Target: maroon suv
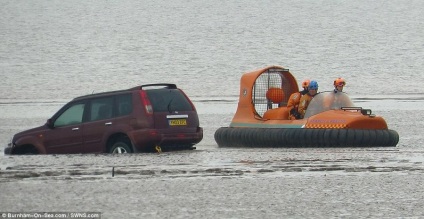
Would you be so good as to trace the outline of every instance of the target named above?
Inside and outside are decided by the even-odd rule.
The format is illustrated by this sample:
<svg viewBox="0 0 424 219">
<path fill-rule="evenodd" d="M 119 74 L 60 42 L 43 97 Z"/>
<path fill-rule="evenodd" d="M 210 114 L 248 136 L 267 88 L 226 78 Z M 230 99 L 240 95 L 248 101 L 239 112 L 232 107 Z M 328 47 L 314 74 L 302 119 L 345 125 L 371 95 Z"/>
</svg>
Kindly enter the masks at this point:
<svg viewBox="0 0 424 219">
<path fill-rule="evenodd" d="M 148 84 L 125 90 L 114 91 L 77 97 L 63 107 L 47 121 L 45 125 L 16 134 L 5 150 L 5 154 L 51 154 L 74 153 L 128 153 L 154 150 L 154 148 L 164 150 L 195 149 L 194 145 L 200 142 L 203 137 L 203 130 L 199 125 L 198 115 L 193 104 L 183 91 L 174 84 Z"/>
</svg>

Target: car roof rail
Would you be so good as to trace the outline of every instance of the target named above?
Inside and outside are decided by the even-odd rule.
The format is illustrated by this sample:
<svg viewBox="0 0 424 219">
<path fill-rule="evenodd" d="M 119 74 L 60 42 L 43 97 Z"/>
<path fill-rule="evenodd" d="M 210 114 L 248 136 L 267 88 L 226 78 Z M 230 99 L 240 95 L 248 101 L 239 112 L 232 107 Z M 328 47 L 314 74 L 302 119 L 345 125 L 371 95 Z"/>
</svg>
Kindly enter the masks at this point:
<svg viewBox="0 0 424 219">
<path fill-rule="evenodd" d="M 150 87 L 162 87 L 168 89 L 177 89 L 177 88 L 176 84 L 164 83 L 159 83 L 155 84 L 147 84 L 135 87 L 129 89 L 121 90 L 110 91 L 98 93 L 94 93 L 77 97 L 76 96 L 73 100 L 83 99 L 89 97 L 103 96 L 111 94 L 114 94 L 122 92 L 127 92 L 130 90 L 143 90 L 143 88 Z"/>
<path fill-rule="evenodd" d="M 142 90 L 143 88 L 152 87 L 163 87 L 167 89 L 175 89 L 177 88 L 176 84 L 166 83 L 158 83 L 154 84 L 147 84 L 132 88 L 134 89 L 138 89 Z"/>
</svg>

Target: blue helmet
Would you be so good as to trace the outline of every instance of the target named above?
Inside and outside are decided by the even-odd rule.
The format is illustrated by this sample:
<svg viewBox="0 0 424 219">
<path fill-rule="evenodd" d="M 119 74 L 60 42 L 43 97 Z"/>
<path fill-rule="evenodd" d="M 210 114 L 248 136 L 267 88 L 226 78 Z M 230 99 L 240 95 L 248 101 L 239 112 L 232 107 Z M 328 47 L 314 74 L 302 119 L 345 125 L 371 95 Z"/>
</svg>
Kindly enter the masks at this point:
<svg viewBox="0 0 424 219">
<path fill-rule="evenodd" d="M 309 87 L 308 86 L 309 90 L 314 89 L 318 90 L 316 89 L 318 89 L 318 85 L 317 81 L 313 80 L 311 82 L 310 80 Z"/>
</svg>

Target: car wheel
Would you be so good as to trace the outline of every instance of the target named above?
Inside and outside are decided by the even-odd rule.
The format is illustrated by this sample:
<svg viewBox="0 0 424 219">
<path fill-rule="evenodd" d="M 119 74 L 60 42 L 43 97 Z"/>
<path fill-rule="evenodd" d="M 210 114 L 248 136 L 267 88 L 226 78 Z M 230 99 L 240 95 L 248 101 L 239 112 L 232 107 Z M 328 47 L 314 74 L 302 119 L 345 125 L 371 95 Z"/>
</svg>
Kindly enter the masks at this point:
<svg viewBox="0 0 424 219">
<path fill-rule="evenodd" d="M 132 153 L 131 149 L 128 143 L 121 141 L 117 141 L 119 142 L 114 143 L 110 149 L 109 153 Z"/>
</svg>

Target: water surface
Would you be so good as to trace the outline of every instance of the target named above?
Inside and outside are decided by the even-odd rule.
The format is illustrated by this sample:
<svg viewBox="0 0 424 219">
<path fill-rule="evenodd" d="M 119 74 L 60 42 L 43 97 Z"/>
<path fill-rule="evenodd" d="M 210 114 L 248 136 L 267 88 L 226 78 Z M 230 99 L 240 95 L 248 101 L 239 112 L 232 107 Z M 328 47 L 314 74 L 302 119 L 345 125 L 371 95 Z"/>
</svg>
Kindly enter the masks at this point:
<svg viewBox="0 0 424 219">
<path fill-rule="evenodd" d="M 424 108 L 424 88 L 419 83 L 424 80 L 424 37 L 423 1 L 416 0 L 368 1 L 251 1 L 105 1 L 46 1 L 0 0 L 0 73 L 2 80 L 0 84 L 0 142 L 4 147 L 13 134 L 42 124 L 65 103 L 77 96 L 159 82 L 175 83 L 184 90 L 196 105 L 205 134 L 204 140 L 197 145 L 197 150 L 171 153 L 126 155 L 122 156 L 96 155 L 0 156 L 0 211 L 101 211 L 103 218 L 397 218 L 419 218 L 423 216 L 423 148 L 422 134 L 424 125 L 420 118 Z M 348 81 L 345 90 L 357 105 L 372 109 L 375 114 L 383 116 L 391 129 L 398 131 L 401 140 L 395 148 L 302 148 L 298 149 L 274 148 L 240 149 L 218 148 L 213 138 L 216 129 L 229 124 L 237 107 L 240 77 L 243 73 L 271 65 L 281 65 L 289 69 L 300 82 L 305 78 L 317 79 L 320 91 L 331 90 L 334 78 L 343 77 Z"/>
</svg>

